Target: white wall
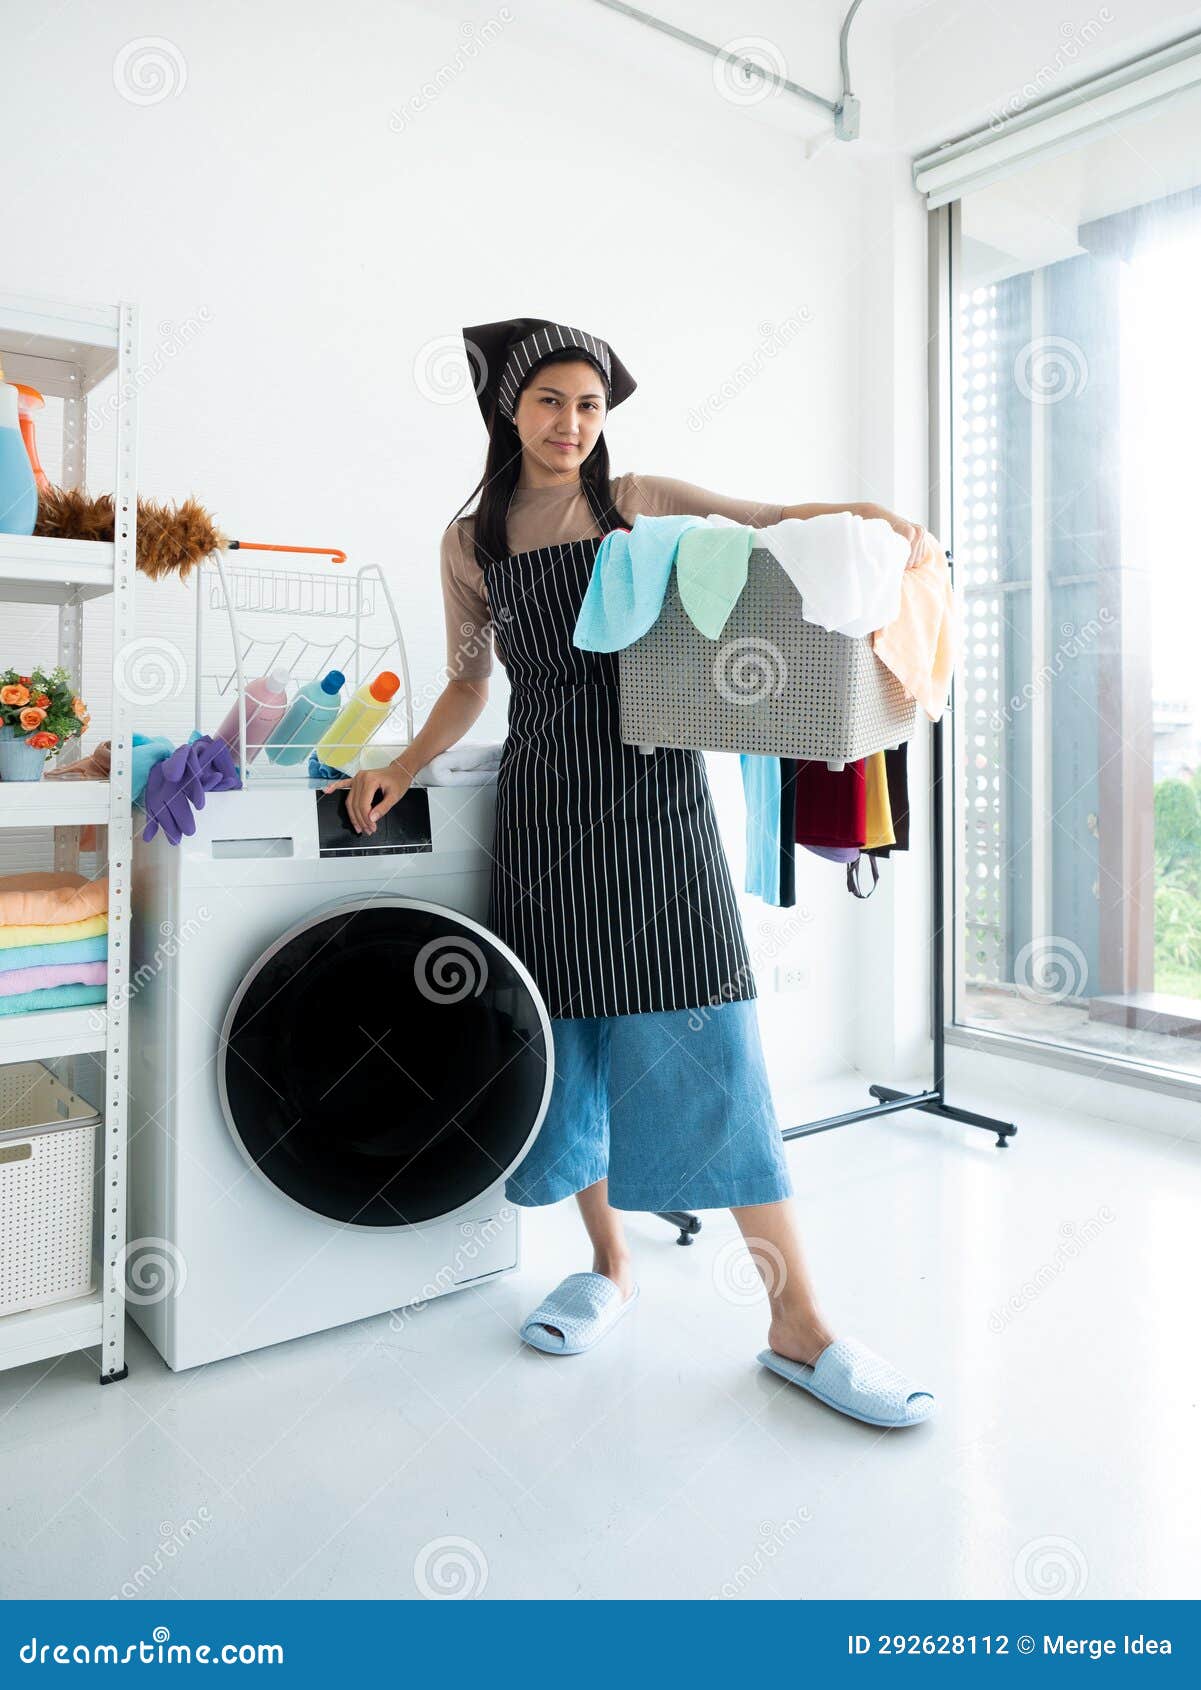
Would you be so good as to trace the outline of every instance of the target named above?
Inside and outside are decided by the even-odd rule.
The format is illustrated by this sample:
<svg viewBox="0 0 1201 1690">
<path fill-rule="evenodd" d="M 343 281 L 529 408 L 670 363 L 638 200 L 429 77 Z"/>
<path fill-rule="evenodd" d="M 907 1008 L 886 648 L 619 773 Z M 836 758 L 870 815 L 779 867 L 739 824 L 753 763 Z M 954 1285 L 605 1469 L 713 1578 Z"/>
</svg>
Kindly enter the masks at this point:
<svg viewBox="0 0 1201 1690">
<path fill-rule="evenodd" d="M 140 302 L 144 321 L 143 492 L 166 499 L 195 494 L 234 537 L 342 545 L 353 562 L 383 561 L 402 605 L 418 696 L 428 696 L 444 660 L 437 541 L 481 471 L 485 438 L 471 391 L 447 404 L 430 397 L 461 324 L 527 312 L 577 323 L 610 338 L 641 384 L 607 430 L 614 469 L 679 475 L 734 494 L 789 501 L 872 499 L 926 521 L 924 210 L 910 183 L 908 153 L 996 97 L 1057 44 L 1062 12 L 984 8 L 867 3 L 851 31 L 852 74 L 865 110 L 862 142 L 830 143 L 827 119 L 781 92 L 750 106 L 716 88 L 709 60 L 584 0 L 501 4 L 296 3 L 116 4 L 13 16 L 6 24 L 3 282 L 9 291 Z M 925 1024 L 925 857 L 894 859 L 870 905 L 848 899 L 836 869 L 804 858 L 796 912 L 745 901 L 775 1076 L 789 1094 L 854 1059 L 878 1079 L 921 1062 Z M 658 12 L 710 39 L 763 38 L 793 80 L 833 96 L 843 4 L 675 4 Z M 183 647 L 191 609 L 188 590 L 141 583 L 138 606 L 144 625 Z M 735 758 L 710 760 L 736 881 L 742 881 L 742 805 Z M 768 1003 L 773 961 L 809 963 L 809 986 Z M 134 77 L 158 50 L 173 92 L 143 104 Z M 506 690 L 499 667 L 491 705 L 472 737 L 502 736 Z M 173 718 L 157 712 L 153 729 L 187 731 L 185 693 Z M 200 325 L 177 356 L 164 355 L 187 322 Z M 1123 25 L 1113 23 L 1103 49 L 1118 57 Z M 27 622 L 6 630 L 6 641 L 33 637 Z"/>
</svg>

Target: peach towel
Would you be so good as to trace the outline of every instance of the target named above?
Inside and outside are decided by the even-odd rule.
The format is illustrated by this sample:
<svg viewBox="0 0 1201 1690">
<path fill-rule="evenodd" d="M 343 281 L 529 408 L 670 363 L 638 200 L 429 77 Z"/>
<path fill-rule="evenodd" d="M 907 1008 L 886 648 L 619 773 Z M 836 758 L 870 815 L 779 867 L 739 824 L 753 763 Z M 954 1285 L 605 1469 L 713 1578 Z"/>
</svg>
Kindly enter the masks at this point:
<svg viewBox="0 0 1201 1690">
<path fill-rule="evenodd" d="M 0 877 L 0 925 L 46 925 L 78 922 L 107 912 L 108 894 L 107 877 L 89 879 L 83 875 L 66 871 L 35 871 Z"/>
<path fill-rule="evenodd" d="M 959 610 L 944 549 L 935 536 L 925 530 L 919 556 L 902 574 L 900 615 L 871 636 L 875 654 L 898 677 L 908 695 L 915 699 L 933 722 L 940 720 L 960 646 Z"/>
</svg>

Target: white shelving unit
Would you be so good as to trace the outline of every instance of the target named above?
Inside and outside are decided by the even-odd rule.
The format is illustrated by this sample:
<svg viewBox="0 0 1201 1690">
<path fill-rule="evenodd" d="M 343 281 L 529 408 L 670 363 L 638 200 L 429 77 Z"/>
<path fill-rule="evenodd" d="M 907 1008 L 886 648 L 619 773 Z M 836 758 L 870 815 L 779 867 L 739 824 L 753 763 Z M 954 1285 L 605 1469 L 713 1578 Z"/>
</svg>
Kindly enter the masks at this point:
<svg viewBox="0 0 1201 1690">
<path fill-rule="evenodd" d="M 103 782 L 0 783 L 0 828 L 53 828 L 55 868 L 72 869 L 79 863 L 79 829 L 91 823 L 106 826 L 109 888 L 107 1002 L 103 1005 L 0 1017 L 0 1064 L 104 1052 L 105 1076 L 97 1184 L 101 1247 L 96 1289 L 84 1296 L 0 1317 L 0 1368 L 18 1366 L 82 1349 L 98 1349 L 101 1384 L 125 1377 L 123 1251 L 126 1237 L 127 1055 L 127 981 L 132 853 L 130 703 L 114 688 L 110 699 L 111 779 Z M 83 602 L 101 596 L 111 596 L 113 661 L 133 637 L 138 449 L 137 381 L 138 331 L 136 307 L 79 305 L 0 294 L 0 355 L 8 381 L 21 381 L 64 401 L 62 485 L 83 486 L 86 478 L 87 394 L 106 377 L 117 374 L 116 535 L 111 543 L 0 536 L 0 601 L 58 606 L 58 660 L 75 678 L 82 675 Z"/>
</svg>

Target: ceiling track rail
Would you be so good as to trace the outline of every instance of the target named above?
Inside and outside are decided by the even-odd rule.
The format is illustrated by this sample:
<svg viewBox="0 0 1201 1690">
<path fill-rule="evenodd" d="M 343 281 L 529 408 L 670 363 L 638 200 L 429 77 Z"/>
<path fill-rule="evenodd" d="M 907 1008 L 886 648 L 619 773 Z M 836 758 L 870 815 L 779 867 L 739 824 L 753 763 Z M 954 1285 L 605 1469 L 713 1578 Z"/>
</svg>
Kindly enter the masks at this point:
<svg viewBox="0 0 1201 1690">
<path fill-rule="evenodd" d="M 768 66 L 692 34 L 620 0 L 595 0 L 600 4 L 662 34 L 737 68 L 751 79 L 769 83 L 775 88 L 818 107 L 832 117 L 836 139 L 847 141 L 858 139 L 860 126 L 860 101 L 851 91 L 849 68 L 848 38 L 850 25 L 863 0 L 853 0 L 841 26 L 839 46 L 842 92 L 838 100 L 831 100 L 780 75 Z"/>
</svg>

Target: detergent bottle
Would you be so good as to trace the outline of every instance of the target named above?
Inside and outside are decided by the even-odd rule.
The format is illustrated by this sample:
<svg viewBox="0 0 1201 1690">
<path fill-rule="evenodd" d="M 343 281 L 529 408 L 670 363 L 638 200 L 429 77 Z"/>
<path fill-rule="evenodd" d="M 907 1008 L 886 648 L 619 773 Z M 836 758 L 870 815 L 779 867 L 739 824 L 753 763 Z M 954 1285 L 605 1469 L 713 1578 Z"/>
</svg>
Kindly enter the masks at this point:
<svg viewBox="0 0 1201 1690">
<path fill-rule="evenodd" d="M 37 485 L 20 425 L 19 398 L 17 385 L 5 382 L 0 367 L 0 533 L 24 536 L 32 535 L 36 524 L 38 505 Z"/>
<path fill-rule="evenodd" d="M 374 680 L 357 688 L 316 747 L 316 756 L 320 762 L 331 767 L 345 770 L 391 713 L 392 700 L 400 685 L 400 677 L 390 671 L 382 671 Z"/>
<path fill-rule="evenodd" d="M 289 675 L 287 671 L 278 671 L 248 681 L 245 688 L 246 758 L 248 764 L 256 757 L 286 711 L 288 703 L 287 690 Z M 239 711 L 236 699 L 213 737 L 227 743 L 236 763 L 239 753 Z"/>
<path fill-rule="evenodd" d="M 339 712 L 341 690 L 345 682 L 344 673 L 332 668 L 323 678 L 310 680 L 303 686 L 265 743 L 268 759 L 279 765 L 293 765 L 305 759 L 314 748 L 317 740 L 335 721 Z"/>
</svg>

